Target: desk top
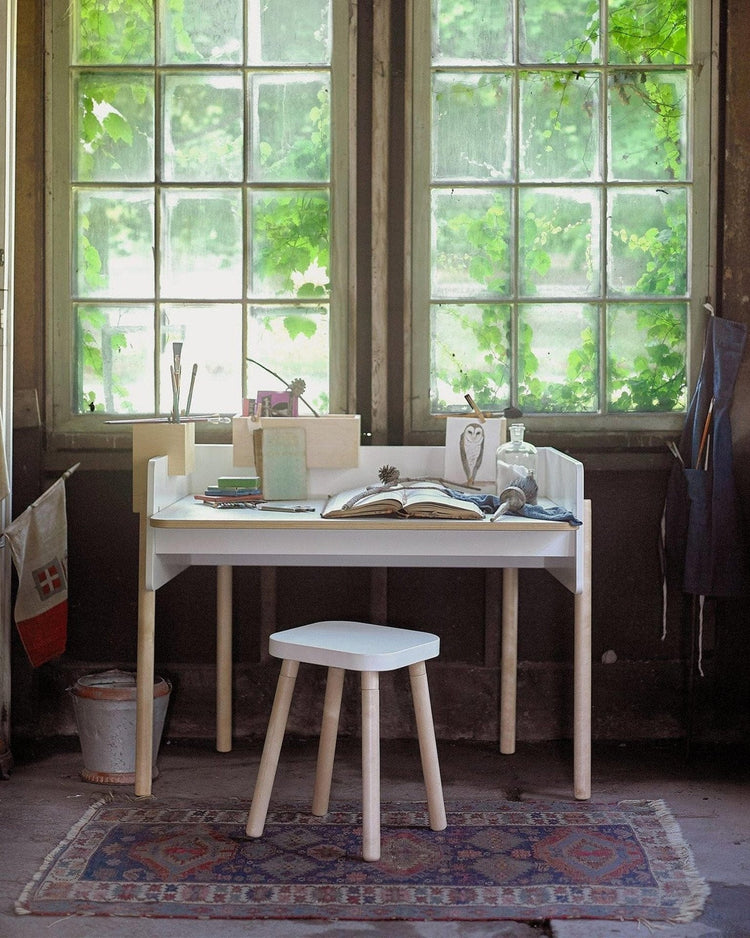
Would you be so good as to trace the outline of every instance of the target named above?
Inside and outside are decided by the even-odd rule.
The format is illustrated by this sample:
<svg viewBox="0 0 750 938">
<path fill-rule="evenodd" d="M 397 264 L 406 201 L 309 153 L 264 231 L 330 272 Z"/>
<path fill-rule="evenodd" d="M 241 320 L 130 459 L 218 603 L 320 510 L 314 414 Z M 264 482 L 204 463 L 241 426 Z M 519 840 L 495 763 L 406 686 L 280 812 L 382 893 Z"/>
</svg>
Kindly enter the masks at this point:
<svg viewBox="0 0 750 938">
<path fill-rule="evenodd" d="M 359 516 L 345 519 L 320 517 L 326 500 L 318 499 L 269 503 L 276 509 L 283 505 L 298 505 L 312 507 L 312 511 L 270 511 L 257 508 L 214 508 L 195 499 L 194 495 L 188 495 L 150 516 L 150 526 L 158 528 L 222 529 L 271 529 L 288 530 L 293 528 L 331 530 L 399 530 L 405 533 L 410 530 L 443 530 L 480 529 L 485 533 L 492 534 L 504 531 L 572 531 L 574 527 L 564 522 L 522 518 L 518 516 L 506 515 L 494 522 L 489 522 L 489 516 L 476 520 L 453 519 L 433 519 L 384 515 L 375 517 Z M 540 499 L 538 503 L 544 507 L 554 507 L 549 499 Z"/>
</svg>

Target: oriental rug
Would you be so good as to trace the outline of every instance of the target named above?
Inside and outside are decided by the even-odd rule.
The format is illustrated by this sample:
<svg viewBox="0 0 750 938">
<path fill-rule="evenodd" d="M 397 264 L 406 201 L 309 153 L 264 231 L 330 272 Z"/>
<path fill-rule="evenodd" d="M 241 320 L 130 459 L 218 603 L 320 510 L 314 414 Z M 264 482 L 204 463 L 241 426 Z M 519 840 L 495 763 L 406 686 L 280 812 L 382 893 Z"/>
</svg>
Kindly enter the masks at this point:
<svg viewBox="0 0 750 938">
<path fill-rule="evenodd" d="M 618 804 L 501 802 L 489 805 L 449 804 L 447 830 L 431 832 L 423 804 L 392 804 L 382 806 L 382 859 L 376 863 L 361 860 L 361 817 L 356 806 L 337 806 L 324 818 L 313 817 L 304 805 L 270 811 L 263 837 L 253 840 L 244 834 L 248 807 L 237 804 L 211 805 L 153 799 L 126 801 L 120 797 L 93 805 L 48 858 L 17 901 L 16 912 L 51 916 L 86 915 L 231 919 L 390 920 L 542 921 L 548 919 L 593 919 L 686 922 L 699 915 L 708 892 L 672 814 L 662 801 L 623 802 Z"/>
</svg>

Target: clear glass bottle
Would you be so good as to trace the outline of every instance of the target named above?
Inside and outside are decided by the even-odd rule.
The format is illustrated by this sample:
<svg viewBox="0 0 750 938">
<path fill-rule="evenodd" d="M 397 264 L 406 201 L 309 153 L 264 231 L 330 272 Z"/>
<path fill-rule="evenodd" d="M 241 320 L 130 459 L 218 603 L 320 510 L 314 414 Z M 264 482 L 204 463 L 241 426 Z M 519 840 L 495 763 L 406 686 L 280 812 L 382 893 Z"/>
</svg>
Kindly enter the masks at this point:
<svg viewBox="0 0 750 938">
<path fill-rule="evenodd" d="M 524 440 L 525 424 L 515 423 L 510 426 L 510 439 L 498 447 L 496 453 L 496 489 L 498 496 L 515 478 L 522 477 L 536 478 L 537 464 L 537 451 L 534 445 Z"/>
</svg>

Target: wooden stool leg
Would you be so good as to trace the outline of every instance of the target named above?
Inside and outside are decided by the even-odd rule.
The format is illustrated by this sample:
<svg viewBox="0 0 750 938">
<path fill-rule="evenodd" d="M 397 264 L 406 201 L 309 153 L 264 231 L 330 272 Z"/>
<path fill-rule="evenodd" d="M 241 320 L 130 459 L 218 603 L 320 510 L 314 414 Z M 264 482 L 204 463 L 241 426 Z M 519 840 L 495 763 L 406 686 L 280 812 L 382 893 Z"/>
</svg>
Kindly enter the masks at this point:
<svg viewBox="0 0 750 938">
<path fill-rule="evenodd" d="M 445 830 L 447 823 L 440 771 L 425 662 L 417 662 L 409 667 L 410 682 L 414 706 L 422 766 L 426 790 L 430 826 L 433 831 Z"/>
<path fill-rule="evenodd" d="M 367 861 L 377 861 L 380 857 L 380 763 L 379 740 L 379 672 L 363 671 L 361 675 L 362 715 L 362 737 L 363 833 L 363 858 Z"/>
<path fill-rule="evenodd" d="M 328 810 L 335 752 L 337 739 L 345 669 L 336 667 L 329 667 L 327 675 L 326 693 L 324 703 L 312 805 L 312 814 L 316 816 L 324 816 Z"/>
<path fill-rule="evenodd" d="M 297 661 L 283 660 L 260 763 L 246 829 L 247 836 L 260 837 L 263 832 L 288 716 L 299 665 Z"/>
</svg>

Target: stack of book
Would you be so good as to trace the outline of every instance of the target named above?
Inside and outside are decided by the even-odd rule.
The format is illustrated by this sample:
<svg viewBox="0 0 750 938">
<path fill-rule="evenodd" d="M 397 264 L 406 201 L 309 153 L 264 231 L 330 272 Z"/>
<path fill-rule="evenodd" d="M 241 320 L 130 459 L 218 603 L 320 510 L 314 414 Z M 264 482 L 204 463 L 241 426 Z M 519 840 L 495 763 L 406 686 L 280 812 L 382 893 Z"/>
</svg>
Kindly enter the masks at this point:
<svg viewBox="0 0 750 938">
<path fill-rule="evenodd" d="M 203 494 L 196 494 L 194 498 L 210 505 L 251 503 L 263 500 L 260 477 L 256 476 L 224 476 L 218 478 L 216 485 L 211 485 L 206 488 Z"/>
</svg>

